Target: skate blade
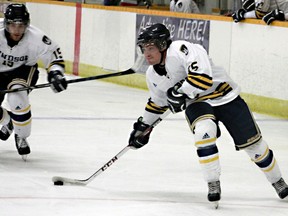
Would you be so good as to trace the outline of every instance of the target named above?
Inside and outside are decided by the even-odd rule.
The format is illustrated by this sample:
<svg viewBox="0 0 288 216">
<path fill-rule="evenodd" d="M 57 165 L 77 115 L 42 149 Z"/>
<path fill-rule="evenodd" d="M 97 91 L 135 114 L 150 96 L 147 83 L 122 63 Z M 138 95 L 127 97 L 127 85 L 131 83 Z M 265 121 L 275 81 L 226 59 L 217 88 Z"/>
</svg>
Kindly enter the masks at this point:
<svg viewBox="0 0 288 216">
<path fill-rule="evenodd" d="M 26 162 L 27 160 L 27 156 L 29 155 L 21 155 L 23 161 Z"/>
<path fill-rule="evenodd" d="M 217 209 L 218 209 L 219 205 L 219 203 L 220 202 L 217 201 L 213 202 L 214 208 Z"/>
</svg>

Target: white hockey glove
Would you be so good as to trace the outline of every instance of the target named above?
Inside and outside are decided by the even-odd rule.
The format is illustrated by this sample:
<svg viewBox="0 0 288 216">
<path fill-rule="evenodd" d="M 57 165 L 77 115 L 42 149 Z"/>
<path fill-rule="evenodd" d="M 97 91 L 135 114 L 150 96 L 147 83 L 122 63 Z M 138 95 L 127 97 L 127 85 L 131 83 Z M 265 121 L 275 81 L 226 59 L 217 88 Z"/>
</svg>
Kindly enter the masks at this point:
<svg viewBox="0 0 288 216">
<path fill-rule="evenodd" d="M 56 93 L 60 92 L 66 89 L 67 87 L 67 82 L 62 72 L 58 70 L 53 70 L 48 73 L 48 82 L 51 83 L 51 89 Z"/>
<path fill-rule="evenodd" d="M 276 9 L 266 14 L 262 19 L 267 25 L 270 25 L 273 21 L 277 20 L 281 21 L 285 21 L 285 16 L 283 11 Z"/>
</svg>

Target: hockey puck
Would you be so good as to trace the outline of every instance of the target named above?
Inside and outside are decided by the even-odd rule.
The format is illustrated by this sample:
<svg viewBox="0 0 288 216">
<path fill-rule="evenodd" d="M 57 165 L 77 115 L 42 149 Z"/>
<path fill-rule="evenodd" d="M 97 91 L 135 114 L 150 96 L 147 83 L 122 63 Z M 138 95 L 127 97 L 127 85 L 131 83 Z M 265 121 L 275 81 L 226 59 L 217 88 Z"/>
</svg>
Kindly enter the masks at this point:
<svg viewBox="0 0 288 216">
<path fill-rule="evenodd" d="M 64 185 L 63 181 L 56 181 L 55 180 L 54 185 L 59 186 L 60 186 Z"/>
</svg>

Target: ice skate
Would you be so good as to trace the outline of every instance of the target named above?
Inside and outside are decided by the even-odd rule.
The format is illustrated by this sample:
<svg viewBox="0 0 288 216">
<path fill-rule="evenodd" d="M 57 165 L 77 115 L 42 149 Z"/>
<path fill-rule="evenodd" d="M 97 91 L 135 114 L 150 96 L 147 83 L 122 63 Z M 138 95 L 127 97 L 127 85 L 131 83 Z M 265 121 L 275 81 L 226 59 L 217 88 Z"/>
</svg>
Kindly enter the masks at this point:
<svg viewBox="0 0 288 216">
<path fill-rule="evenodd" d="M 5 141 L 6 140 L 8 139 L 13 131 L 14 127 L 13 129 L 13 124 L 11 118 L 9 122 L 7 125 L 3 125 L 0 131 L 0 139 Z"/>
<path fill-rule="evenodd" d="M 283 199 L 288 196 L 288 186 L 283 179 L 284 178 L 280 178 L 280 180 L 275 183 L 272 184 L 272 185 L 275 189 L 278 195 L 281 199 Z"/>
<path fill-rule="evenodd" d="M 15 135 L 15 139 L 16 147 L 18 151 L 19 155 L 21 155 L 23 160 L 26 161 L 28 153 L 29 155 L 30 153 L 30 148 L 26 139 L 27 138 L 20 138 L 16 133 Z"/>
<path fill-rule="evenodd" d="M 216 181 L 212 182 L 209 182 L 208 185 L 208 199 L 209 201 L 214 203 L 215 210 L 216 209 L 217 209 L 219 205 L 219 201 L 221 198 L 221 192 L 220 181 Z"/>
</svg>

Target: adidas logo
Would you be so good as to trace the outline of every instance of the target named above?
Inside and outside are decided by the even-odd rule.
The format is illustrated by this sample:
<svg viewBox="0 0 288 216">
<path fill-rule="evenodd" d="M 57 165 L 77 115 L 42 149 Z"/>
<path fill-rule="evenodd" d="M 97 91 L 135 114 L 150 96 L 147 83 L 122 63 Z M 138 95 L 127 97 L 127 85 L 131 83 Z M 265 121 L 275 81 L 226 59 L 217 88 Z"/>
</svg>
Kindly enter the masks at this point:
<svg viewBox="0 0 288 216">
<path fill-rule="evenodd" d="M 157 87 L 157 84 L 153 83 L 154 87 Z"/>
<path fill-rule="evenodd" d="M 254 158 L 256 159 L 262 156 L 260 155 L 262 154 L 255 154 Z"/>
<path fill-rule="evenodd" d="M 210 137 L 206 132 L 203 137 L 202 138 L 202 139 L 206 139 L 210 138 Z"/>
</svg>

